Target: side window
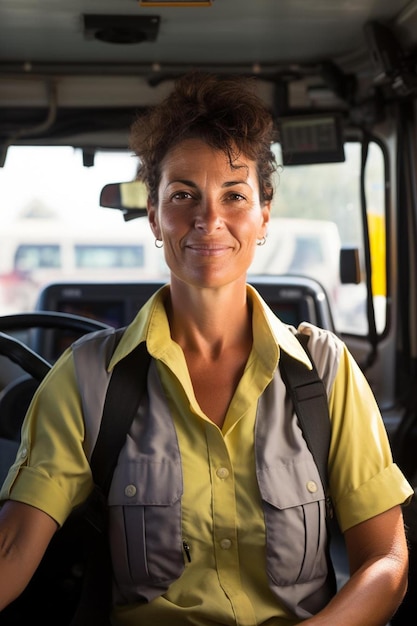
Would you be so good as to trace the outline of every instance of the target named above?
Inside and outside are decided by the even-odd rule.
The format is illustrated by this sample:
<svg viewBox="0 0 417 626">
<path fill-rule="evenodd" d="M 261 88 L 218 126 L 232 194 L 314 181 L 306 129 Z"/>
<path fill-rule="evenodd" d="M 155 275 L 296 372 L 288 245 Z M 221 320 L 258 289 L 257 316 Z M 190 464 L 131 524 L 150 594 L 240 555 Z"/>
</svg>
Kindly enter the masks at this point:
<svg viewBox="0 0 417 626">
<path fill-rule="evenodd" d="M 305 271 L 313 264 L 325 262 L 325 256 L 323 248 L 319 237 L 308 237 L 298 236 L 295 241 L 294 255 L 289 268 L 290 273 L 294 272 Z"/>
<path fill-rule="evenodd" d="M 368 334 L 368 323 L 366 310 L 367 288 L 365 258 L 365 240 L 361 201 L 361 143 L 348 141 L 345 145 L 345 161 L 340 163 L 288 166 L 281 167 L 278 177 L 272 212 L 273 217 L 270 232 L 279 228 L 288 253 L 283 264 L 284 254 L 276 264 L 270 250 L 267 273 L 296 273 L 308 275 L 322 283 L 325 288 L 331 302 L 337 330 L 344 333 L 363 335 Z M 367 210 L 367 224 L 371 257 L 372 289 L 377 332 L 384 333 L 386 319 L 385 190 L 385 169 L 384 154 L 379 144 L 374 141 L 369 146 L 365 172 L 365 190 Z M 341 284 L 339 272 L 340 248 L 358 248 L 359 254 L 361 279 L 359 284 Z M 276 143 L 275 147 L 278 163 L 282 163 L 280 146 Z M 311 261 L 304 261 L 309 254 Z"/>
</svg>

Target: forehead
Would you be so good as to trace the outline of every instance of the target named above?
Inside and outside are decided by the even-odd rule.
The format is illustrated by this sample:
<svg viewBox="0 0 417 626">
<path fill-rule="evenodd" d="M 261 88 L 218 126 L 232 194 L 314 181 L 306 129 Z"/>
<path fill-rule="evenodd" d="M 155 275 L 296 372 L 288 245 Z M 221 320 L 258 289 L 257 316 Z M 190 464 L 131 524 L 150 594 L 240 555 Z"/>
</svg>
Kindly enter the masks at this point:
<svg viewBox="0 0 417 626">
<path fill-rule="evenodd" d="M 235 178 L 237 175 L 239 180 L 244 180 L 256 174 L 256 166 L 255 162 L 241 154 L 230 162 L 228 154 L 222 150 L 214 148 L 201 139 L 193 138 L 183 140 L 169 149 L 161 163 L 161 172 L 162 176 L 176 172 L 192 173 L 211 172 L 221 172 L 228 175 L 232 173 Z"/>
</svg>

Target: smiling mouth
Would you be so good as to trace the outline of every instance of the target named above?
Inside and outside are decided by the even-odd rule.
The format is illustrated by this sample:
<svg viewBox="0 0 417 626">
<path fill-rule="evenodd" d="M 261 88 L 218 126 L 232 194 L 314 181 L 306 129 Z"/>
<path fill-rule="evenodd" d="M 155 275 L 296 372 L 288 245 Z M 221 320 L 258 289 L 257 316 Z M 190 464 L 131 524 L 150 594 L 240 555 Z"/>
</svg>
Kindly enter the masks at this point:
<svg viewBox="0 0 417 626">
<path fill-rule="evenodd" d="M 188 250 L 202 256 L 218 256 L 230 250 L 232 246 L 224 245 L 202 244 L 193 244 L 185 246 Z"/>
</svg>

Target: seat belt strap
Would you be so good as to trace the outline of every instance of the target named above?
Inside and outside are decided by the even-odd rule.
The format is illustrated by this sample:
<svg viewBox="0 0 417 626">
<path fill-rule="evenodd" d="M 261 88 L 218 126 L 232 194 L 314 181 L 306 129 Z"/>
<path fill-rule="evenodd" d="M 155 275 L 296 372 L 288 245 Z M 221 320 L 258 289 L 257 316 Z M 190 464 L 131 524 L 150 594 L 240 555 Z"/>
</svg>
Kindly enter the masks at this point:
<svg viewBox="0 0 417 626">
<path fill-rule="evenodd" d="M 328 461 L 331 431 L 327 394 L 322 380 L 319 376 L 307 347 L 308 335 L 297 333 L 297 337 L 310 359 L 313 369 L 309 370 L 301 363 L 281 350 L 280 359 L 280 371 L 287 390 L 292 399 L 297 417 L 304 437 L 317 466 L 326 496 L 327 496 L 329 483 L 328 478 Z"/>
<path fill-rule="evenodd" d="M 108 494 L 113 474 L 121 449 L 126 441 L 126 437 L 139 406 L 146 387 L 147 374 L 151 358 L 146 347 L 146 343 L 142 342 L 130 353 L 115 365 L 112 373 L 107 391 L 99 433 L 91 460 L 91 466 L 95 484 L 101 488 L 103 494 Z"/>
</svg>

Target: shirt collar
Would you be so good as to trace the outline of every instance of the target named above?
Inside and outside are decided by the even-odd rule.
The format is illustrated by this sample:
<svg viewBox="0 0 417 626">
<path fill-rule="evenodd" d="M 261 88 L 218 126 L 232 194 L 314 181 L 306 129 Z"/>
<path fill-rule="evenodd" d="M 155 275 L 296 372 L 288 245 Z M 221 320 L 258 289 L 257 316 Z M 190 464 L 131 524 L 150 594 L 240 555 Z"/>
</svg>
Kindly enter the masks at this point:
<svg viewBox="0 0 417 626">
<path fill-rule="evenodd" d="M 155 359 L 163 359 L 170 350 L 175 349 L 175 345 L 170 339 L 170 330 L 164 304 L 164 300 L 170 285 L 165 285 L 158 290 L 140 310 L 123 335 L 109 363 L 109 371 L 141 342 L 146 341 L 149 352 Z M 253 317 L 254 346 L 260 358 L 270 363 L 279 361 L 279 351 L 283 350 L 291 356 L 303 363 L 311 370 L 311 363 L 305 351 L 295 336 L 296 329 L 280 321 L 255 289 L 247 284 L 248 297 L 252 305 Z"/>
<path fill-rule="evenodd" d="M 295 335 L 298 330 L 294 327 L 284 323 L 277 317 L 260 295 L 251 285 L 247 285 L 248 298 L 251 300 L 253 309 L 253 321 L 254 343 L 255 347 L 259 346 L 258 348 L 260 357 L 271 349 L 277 352 L 276 360 L 278 361 L 279 357 L 279 351 L 283 350 L 292 357 L 303 363 L 310 369 L 312 369 L 312 364 L 307 354 Z"/>
<path fill-rule="evenodd" d="M 135 318 L 127 327 L 109 363 L 108 370 L 111 371 L 116 364 L 131 352 L 142 342 L 146 340 L 148 350 L 154 358 L 161 358 L 161 354 L 168 342 L 166 340 L 170 335 L 169 325 L 164 305 L 164 300 L 169 289 L 167 284 L 156 291 L 139 311 Z"/>
</svg>

